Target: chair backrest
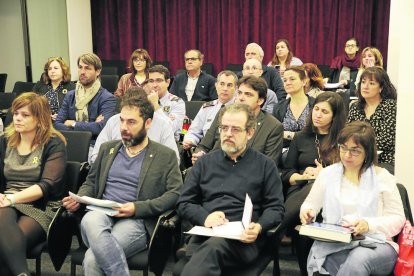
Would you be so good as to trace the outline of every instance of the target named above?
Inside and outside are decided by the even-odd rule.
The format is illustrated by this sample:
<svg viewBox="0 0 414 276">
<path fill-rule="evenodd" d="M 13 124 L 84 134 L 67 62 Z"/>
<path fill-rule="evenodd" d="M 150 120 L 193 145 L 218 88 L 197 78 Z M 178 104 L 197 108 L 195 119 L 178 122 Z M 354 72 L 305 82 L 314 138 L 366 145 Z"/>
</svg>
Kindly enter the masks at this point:
<svg viewBox="0 0 414 276">
<path fill-rule="evenodd" d="M 0 111 L 2 111 L 10 108 L 14 99 L 15 99 L 16 95 L 15 93 L 0 93 Z"/>
<path fill-rule="evenodd" d="M 116 90 L 118 86 L 118 75 L 101 75 L 101 83 L 102 87 L 108 90 L 109 92 L 114 93 Z"/>
<path fill-rule="evenodd" d="M 329 65 L 325 65 L 319 64 L 317 66 L 321 72 L 324 78 L 329 78 L 331 73 L 331 70 Z"/>
<path fill-rule="evenodd" d="M 226 70 L 228 70 L 232 71 L 237 74 L 237 73 L 242 71 L 243 69 L 243 65 L 241 64 L 227 64 L 226 66 Z"/>
<path fill-rule="evenodd" d="M 342 97 L 345 107 L 346 115 L 348 115 L 350 99 L 350 93 L 349 89 L 337 89 L 336 92 L 338 94 Z"/>
<path fill-rule="evenodd" d="M 66 150 L 67 148 L 67 161 L 76 161 L 82 163 L 88 161 L 89 145 L 92 137 L 92 133 L 88 131 L 61 131 L 67 141 Z"/>
<path fill-rule="evenodd" d="M 119 75 L 118 72 L 118 68 L 115 66 L 107 66 L 102 68 L 101 75 Z"/>
<path fill-rule="evenodd" d="M 162 65 L 168 69 L 169 69 L 169 61 L 154 61 L 152 65 Z"/>
<path fill-rule="evenodd" d="M 5 73 L 0 73 L 0 92 L 5 92 L 5 89 L 7 78 L 8 75 Z"/>
<path fill-rule="evenodd" d="M 28 92 L 32 92 L 34 87 L 35 83 L 31 82 L 27 82 L 17 81 L 15 84 L 13 89 L 12 92 L 19 93 Z"/>
<path fill-rule="evenodd" d="M 408 193 L 406 189 L 403 184 L 397 183 L 397 187 L 399 191 L 403 206 L 406 219 L 408 219 L 413 225 L 413 218 L 409 200 Z"/>
<path fill-rule="evenodd" d="M 202 105 L 206 102 L 203 101 L 187 101 L 185 102 L 186 116 L 192 120 L 195 118 Z"/>
<path fill-rule="evenodd" d="M 207 73 L 208 74 L 213 76 L 214 71 L 214 67 L 212 63 L 205 63 L 201 66 L 201 70 Z"/>
<path fill-rule="evenodd" d="M 102 62 L 103 68 L 108 67 L 117 67 L 117 74 L 122 75 L 126 73 L 126 64 L 125 60 L 102 60 Z"/>
</svg>

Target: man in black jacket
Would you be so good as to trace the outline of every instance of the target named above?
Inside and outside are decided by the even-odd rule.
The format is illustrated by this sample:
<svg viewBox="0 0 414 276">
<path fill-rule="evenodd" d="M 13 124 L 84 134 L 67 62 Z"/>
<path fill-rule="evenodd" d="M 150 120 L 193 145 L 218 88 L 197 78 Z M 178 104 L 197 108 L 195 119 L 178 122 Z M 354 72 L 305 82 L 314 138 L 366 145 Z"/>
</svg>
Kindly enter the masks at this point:
<svg viewBox="0 0 414 276">
<path fill-rule="evenodd" d="M 185 57 L 185 62 L 186 72 L 180 74 L 176 76 L 169 90 L 173 94 L 181 98 L 185 101 L 211 101 L 217 99 L 217 94 L 215 86 L 215 78 L 205 72 L 201 71 L 201 67 L 203 63 L 204 56 L 200 51 L 195 49 L 192 49 L 185 52 L 184 59 Z"/>
</svg>

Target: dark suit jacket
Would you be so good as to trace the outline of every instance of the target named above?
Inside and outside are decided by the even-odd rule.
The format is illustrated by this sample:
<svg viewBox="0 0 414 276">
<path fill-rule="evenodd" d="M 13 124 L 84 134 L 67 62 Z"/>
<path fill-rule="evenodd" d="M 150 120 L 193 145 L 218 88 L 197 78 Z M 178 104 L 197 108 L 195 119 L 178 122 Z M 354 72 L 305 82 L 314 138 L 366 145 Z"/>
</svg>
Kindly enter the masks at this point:
<svg viewBox="0 0 414 276">
<path fill-rule="evenodd" d="M 159 215 L 174 208 L 179 195 L 179 190 L 182 184 L 182 179 L 175 152 L 164 146 L 153 141 L 149 141 L 138 181 L 140 189 L 137 195 L 137 201 L 134 202 L 135 206 L 135 218 L 144 219 L 145 226 L 148 233 L 152 235 Z M 78 192 L 80 196 L 84 195 L 101 199 L 105 189 L 109 171 L 116 156 L 119 150 L 122 146 L 122 142 L 118 140 L 112 141 L 102 144 L 97 158 L 93 164 L 85 182 L 80 188 Z"/>
<path fill-rule="evenodd" d="M 216 82 L 215 78 L 205 72 L 201 72 L 195 88 L 194 93 L 190 101 L 210 101 L 214 100 L 218 98 L 215 86 L 215 82 Z M 185 92 L 185 88 L 188 82 L 188 78 L 187 71 L 176 76 L 169 90 L 169 92 L 181 98 L 185 101 L 188 101 L 187 96 Z"/>
<path fill-rule="evenodd" d="M 277 166 L 282 152 L 283 138 L 283 125 L 271 115 L 262 111 L 261 110 L 257 117 L 257 123 L 255 132 L 252 138 L 248 141 L 247 146 L 264 154 L 274 161 Z M 212 150 L 221 148 L 220 136 L 218 130 L 218 115 L 217 115 L 210 128 L 197 147 L 196 152 L 203 150 L 206 153 Z"/>
<path fill-rule="evenodd" d="M 61 106 L 63 102 L 65 96 L 68 91 L 76 89 L 75 88 L 75 84 L 71 82 L 68 82 L 63 84 L 63 88 L 62 90 L 58 92 L 58 96 L 59 106 Z M 45 95 L 48 91 L 48 85 L 46 84 L 42 81 L 38 81 L 33 88 L 33 91 L 41 95 Z"/>
</svg>

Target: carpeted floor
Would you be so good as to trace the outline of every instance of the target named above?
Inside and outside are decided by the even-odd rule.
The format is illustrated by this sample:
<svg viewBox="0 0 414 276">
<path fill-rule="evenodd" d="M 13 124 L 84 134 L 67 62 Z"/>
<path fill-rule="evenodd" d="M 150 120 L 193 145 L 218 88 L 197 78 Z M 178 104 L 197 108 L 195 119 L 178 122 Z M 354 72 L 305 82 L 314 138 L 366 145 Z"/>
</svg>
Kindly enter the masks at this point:
<svg viewBox="0 0 414 276">
<path fill-rule="evenodd" d="M 291 246 L 280 246 L 280 264 L 281 272 L 282 276 L 299 276 L 300 274 L 298 264 L 295 256 L 291 252 Z M 55 271 L 49 257 L 47 253 L 42 254 L 42 276 L 55 276 L 59 275 L 66 276 L 70 275 L 70 256 L 68 256 L 61 270 L 58 272 Z M 164 271 L 164 276 L 171 276 L 174 264 L 172 260 L 171 260 Z M 269 265 L 263 274 L 261 275 L 266 276 L 272 276 L 272 265 Z M 29 260 L 29 265 L 31 270 L 35 272 L 35 264 L 34 260 Z M 77 266 L 77 270 L 76 275 L 79 276 L 83 275 L 81 266 Z M 131 275 L 143 275 L 142 272 L 136 271 L 131 271 Z M 78 243 L 74 242 L 72 247 L 76 248 Z M 152 275 L 152 273 L 149 274 Z"/>
</svg>

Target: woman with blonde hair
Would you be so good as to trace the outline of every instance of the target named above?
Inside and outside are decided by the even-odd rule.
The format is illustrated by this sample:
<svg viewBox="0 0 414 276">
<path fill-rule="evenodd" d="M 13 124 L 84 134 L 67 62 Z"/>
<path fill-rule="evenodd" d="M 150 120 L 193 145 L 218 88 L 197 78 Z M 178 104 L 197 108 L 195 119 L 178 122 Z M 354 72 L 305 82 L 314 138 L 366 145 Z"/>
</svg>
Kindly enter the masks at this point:
<svg viewBox="0 0 414 276">
<path fill-rule="evenodd" d="M 48 100 L 51 110 L 52 115 L 52 119 L 55 120 L 60 107 L 61 107 L 64 98 L 68 91 L 75 89 L 75 84 L 71 82 L 71 76 L 69 67 L 64 60 L 60 57 L 50 57 L 44 66 L 44 72 L 42 73 L 41 80 L 37 82 L 33 88 L 33 91 L 41 95 L 44 95 Z"/>
<path fill-rule="evenodd" d="M 148 70 L 152 65 L 152 61 L 150 56 L 147 50 L 139 48 L 134 51 L 131 56 L 129 60 L 129 69 L 133 72 L 123 75 L 118 82 L 118 87 L 114 95 L 118 97 L 122 97 L 127 89 L 130 87 L 135 86 L 143 88 L 147 82 L 148 76 Z"/>
<path fill-rule="evenodd" d="M 0 232 L 0 275 L 30 275 L 26 259 L 26 252 L 46 239 L 46 234 L 53 215 L 50 210 L 49 201 L 58 199 L 63 194 L 61 181 L 66 167 L 66 156 L 65 139 L 62 134 L 55 130 L 50 119 L 51 113 L 49 105 L 46 98 L 30 91 L 21 95 L 15 99 L 12 105 L 13 121 L 5 130 L 4 136 L 0 136 L 0 219 L 1 223 Z"/>
<path fill-rule="evenodd" d="M 381 53 L 377 48 L 373 47 L 367 47 L 365 48 L 364 48 L 361 54 L 361 62 L 356 79 L 355 83 L 356 87 L 358 87 L 361 77 L 362 74 L 366 68 L 371 68 L 369 67 L 377 66 L 383 68 L 383 57 Z"/>
</svg>

